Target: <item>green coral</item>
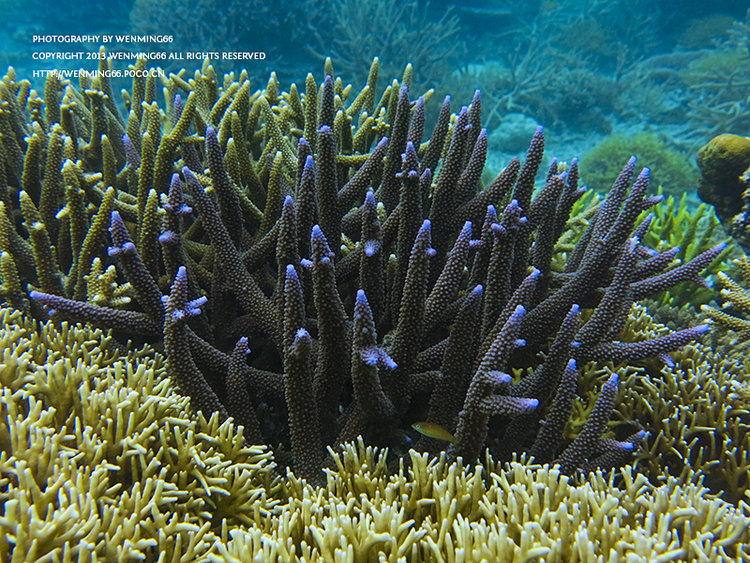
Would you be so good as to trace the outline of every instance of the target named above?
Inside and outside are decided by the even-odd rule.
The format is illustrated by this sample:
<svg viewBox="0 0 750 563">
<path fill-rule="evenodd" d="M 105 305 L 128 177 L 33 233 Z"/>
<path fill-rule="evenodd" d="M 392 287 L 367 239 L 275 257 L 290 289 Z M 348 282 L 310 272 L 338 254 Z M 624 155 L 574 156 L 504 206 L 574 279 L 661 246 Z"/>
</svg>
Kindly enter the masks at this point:
<svg viewBox="0 0 750 563">
<path fill-rule="evenodd" d="M 649 231 L 644 235 L 643 243 L 659 251 L 675 247 L 681 249 L 675 254 L 675 259 L 684 262 L 691 260 L 720 241 L 731 242 L 731 238 L 725 238 L 722 229 L 717 229 L 720 224 L 713 207 L 702 204 L 695 208 L 688 205 L 687 194 L 684 192 L 678 203 L 674 196 L 670 195 L 664 204 L 656 207 L 651 211 L 654 215 Z M 667 305 L 674 308 L 682 308 L 688 305 L 696 309 L 716 298 L 714 287 L 686 283 L 682 283 L 653 297 L 656 306 Z M 738 250 L 732 245 L 728 245 L 704 271 L 703 276 L 713 282 L 722 269 L 726 269 L 728 258 Z M 643 213 L 642 220 L 646 217 L 647 213 Z M 657 192 L 661 194 L 661 187 Z"/>
<path fill-rule="evenodd" d="M 693 191 L 696 181 L 696 171 L 685 156 L 670 147 L 657 135 L 647 132 L 642 132 L 630 137 L 623 135 L 614 135 L 608 138 L 581 158 L 581 177 L 584 184 L 599 192 L 607 192 L 613 179 L 618 174 L 617 163 L 626 161 L 633 155 L 637 155 L 641 164 L 651 168 L 652 176 L 651 186 L 661 186 L 665 194 L 671 194 L 680 197 L 683 193 Z"/>
<path fill-rule="evenodd" d="M 164 374 L 164 359 L 150 348 L 118 353 L 109 334 L 77 326 L 40 324 L 11 309 L 0 309 L 2 362 L 0 369 L 0 559 L 9 561 L 106 560 L 237 562 L 252 558 L 265 561 L 446 561 L 461 553 L 466 561 L 569 561 L 617 556 L 632 561 L 749 561 L 750 515 L 745 504 L 736 507 L 710 495 L 689 470 L 655 485 L 638 469 L 627 467 L 614 474 L 594 473 L 581 485 L 550 466 L 487 462 L 472 468 L 414 452 L 394 471 L 387 469 L 385 452 L 351 443 L 332 455 L 333 468 L 326 472 L 326 486 L 317 489 L 290 474 L 278 477 L 265 447 L 244 447 L 241 429 L 191 414 Z M 673 438 L 660 430 L 652 439 L 657 449 L 683 451 L 694 429 L 705 432 L 703 413 L 728 412 L 730 421 L 740 415 L 693 390 L 703 408 L 685 423 L 678 391 L 670 405 L 664 397 L 651 408 L 653 418 L 675 411 L 661 425 L 686 432 Z M 695 378 L 686 369 L 703 367 L 702 351 L 693 348 L 677 356 L 679 366 L 665 382 Z M 638 399 L 636 386 L 627 395 L 635 411 L 648 409 L 653 392 Z M 641 310 L 628 331 L 650 330 L 648 318 Z M 706 466 L 718 466 L 702 453 Z M 707 384 L 710 370 L 698 376 Z M 638 466 L 652 467 L 645 458 Z"/>
</svg>

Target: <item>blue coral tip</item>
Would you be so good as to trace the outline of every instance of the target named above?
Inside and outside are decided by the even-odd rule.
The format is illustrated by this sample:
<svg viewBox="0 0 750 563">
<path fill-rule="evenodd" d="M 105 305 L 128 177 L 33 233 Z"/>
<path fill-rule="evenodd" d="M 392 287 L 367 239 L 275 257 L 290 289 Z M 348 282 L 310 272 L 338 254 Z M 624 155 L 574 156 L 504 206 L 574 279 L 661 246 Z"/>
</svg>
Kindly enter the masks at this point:
<svg viewBox="0 0 750 563">
<path fill-rule="evenodd" d="M 380 245 L 378 241 L 374 240 L 375 241 L 368 241 L 363 245 L 365 254 L 368 258 L 374 256 L 379 249 Z"/>
</svg>

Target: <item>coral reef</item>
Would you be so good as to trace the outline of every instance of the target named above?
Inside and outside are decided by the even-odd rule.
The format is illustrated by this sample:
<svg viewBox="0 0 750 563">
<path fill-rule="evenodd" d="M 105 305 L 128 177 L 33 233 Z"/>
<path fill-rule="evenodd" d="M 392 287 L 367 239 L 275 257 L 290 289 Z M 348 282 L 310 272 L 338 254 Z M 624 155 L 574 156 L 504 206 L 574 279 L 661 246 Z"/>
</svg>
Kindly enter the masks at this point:
<svg viewBox="0 0 750 563">
<path fill-rule="evenodd" d="M 177 0 L 136 0 L 130 3 L 131 8 L 128 16 L 130 32 L 140 35 L 172 35 L 172 41 L 167 44 L 167 51 L 179 54 L 210 51 L 219 52 L 237 51 L 244 52 L 263 52 L 268 58 L 281 62 L 292 54 L 303 49 L 305 43 L 304 32 L 308 17 L 304 4 L 295 2 L 273 3 L 258 1 L 222 0 L 218 2 L 206 0 L 193 1 Z M 163 60 L 158 62 L 162 68 L 178 72 L 182 63 L 178 61 Z M 264 79 L 259 70 L 254 73 L 251 65 L 250 70 L 253 79 Z M 142 44 L 143 49 L 149 48 L 149 44 Z"/>
<path fill-rule="evenodd" d="M 750 113 L 746 102 L 750 69 L 750 14 L 744 15 L 746 7 L 736 6 L 730 18 L 725 3 L 720 16 L 704 20 L 701 29 L 713 37 L 710 45 L 698 45 L 710 39 L 705 35 L 689 34 L 696 41 L 689 51 L 685 49 L 686 37 L 678 35 L 683 29 L 674 22 L 689 22 L 688 17 L 701 17 L 698 11 L 686 16 L 676 4 L 660 14 L 654 3 L 591 2 L 584 5 L 574 0 L 535 4 L 508 0 L 495 3 L 494 8 L 507 14 L 499 26 L 483 25 L 483 33 L 471 43 L 473 48 L 461 67 L 447 77 L 450 92 L 466 95 L 478 87 L 485 93 L 486 123 L 491 129 L 501 124 L 507 113 L 520 113 L 552 128 L 568 142 L 581 142 L 584 132 L 589 140 L 615 133 L 631 135 L 648 124 L 669 136 L 670 144 L 684 154 L 692 154 L 710 138 L 724 132 L 742 134 L 750 128 Z M 631 18 L 620 17 L 625 10 L 630 10 Z"/>
<path fill-rule="evenodd" d="M 259 560 L 270 561 L 390 560 L 397 561 L 448 561 L 460 553 L 464 560 L 572 561 L 613 556 L 634 561 L 748 561 L 750 515 L 744 503 L 738 508 L 712 497 L 689 470 L 656 486 L 629 466 L 612 474 L 597 472 L 580 484 L 550 466 L 494 463 L 490 458 L 473 468 L 411 451 L 408 463 L 389 473 L 385 454 L 358 442 L 332 455 L 333 468 L 327 471 L 325 487 L 319 489 L 288 474 L 281 479 L 265 447 L 244 447 L 242 430 L 189 412 L 188 399 L 177 394 L 166 376 L 163 357 L 148 348 L 118 352 L 110 335 L 80 326 L 41 324 L 3 307 L 0 337 L 3 347 L 0 440 L 0 558 L 10 561 L 119 560 L 205 562 Z M 666 438 L 660 429 L 655 447 L 683 451 L 685 435 Z M 679 393 L 669 405 L 664 395 L 651 415 L 655 420 L 665 408 L 684 408 Z M 681 366 L 697 358 L 691 348 L 675 355 Z M 625 402 L 644 410 L 654 392 Z M 680 417 L 670 417 L 660 424 L 679 424 Z M 672 371 L 678 381 L 689 374 Z"/>
<path fill-rule="evenodd" d="M 749 84 L 747 77 L 750 66 L 750 54 L 748 50 L 750 43 L 750 10 L 747 11 L 744 22 L 735 22 L 729 32 L 729 38 L 719 43 L 718 48 L 700 52 L 700 56 L 691 62 L 681 78 L 689 88 L 691 98 L 688 102 L 690 110 L 687 116 L 699 125 L 698 129 L 704 137 L 724 132 L 739 133 L 750 129 L 750 113 L 744 102 Z"/>
<path fill-rule="evenodd" d="M 5 167 L 11 189 L 4 192 L 0 244 L 5 295 L 10 304 L 39 313 L 40 304 L 55 316 L 113 329 L 121 337 L 140 336 L 165 348 L 170 376 L 204 416 L 234 417 L 244 425 L 248 442 L 272 444 L 277 458 L 311 481 L 320 480 L 325 447 L 363 436 L 368 443 L 392 447 L 397 456 L 417 437 L 404 431 L 420 419 L 456 434 L 447 451 L 448 459 L 477 460 L 488 446 L 500 461 L 530 450 L 539 461 L 559 460 L 565 472 L 624 463 L 644 435 L 638 430 L 619 443 L 601 438 L 617 395 L 617 377 L 605 383 L 589 422 L 570 445 L 560 437 L 571 412 L 567 404 L 578 361 L 632 362 L 674 351 L 706 331 L 702 325 L 636 343 L 616 340 L 633 301 L 665 290 L 683 281 L 702 281 L 699 275 L 725 248 L 719 243 L 672 270 L 673 251 L 642 246 L 652 218 L 636 221 L 662 197 L 647 197 L 648 168 L 630 186 L 636 159 L 628 161 L 559 272 L 553 272 L 556 250 L 579 191 L 577 164 L 551 163 L 542 191 L 531 197 L 544 146 L 542 127 L 536 130 L 523 166 L 515 159 L 488 187 L 480 183 L 488 139 L 481 125 L 481 94 L 451 119 L 446 98 L 429 142 L 422 143 L 426 98 L 410 101 L 408 86 L 394 83 L 374 106 L 376 59 L 366 87 L 346 106 L 350 90 L 332 78 L 330 61 L 320 87 L 308 76 L 304 98 L 295 87 L 281 94 L 273 75 L 266 89 L 250 95 L 248 80 L 226 77 L 222 88 L 208 61 L 188 84 L 174 74 L 165 82 L 172 101 L 165 129 L 148 80 L 135 80 L 127 123 L 119 116 L 104 78 L 82 93 L 49 79 L 44 117 L 33 93 L 23 98 L 23 85 L 8 74 L 3 84 L 11 110 L 6 114 Z M 116 262 L 125 287 L 104 275 L 102 261 Z M 446 444 L 420 437 L 417 449 L 438 453 Z M 527 369 L 527 377 L 511 384 L 511 369 Z M 555 412 L 555 424 L 539 425 L 547 412 Z M 579 329 L 579 309 L 592 309 Z M 28 104 L 32 123 L 23 120 L 23 104 Z M 21 288 L 30 284 L 30 304 Z M 349 124 L 359 111 L 359 127 Z"/>
<path fill-rule="evenodd" d="M 649 169 L 636 174 L 634 157 L 617 174 L 611 189 L 595 206 L 578 187 L 578 162 L 551 162 L 539 190 L 534 185 L 544 153 L 544 130 L 536 128 L 523 164 L 516 158 L 487 186 L 481 180 L 487 148 L 480 91 L 456 114 L 445 98 L 428 141 L 423 141 L 430 94 L 410 96 L 411 66 L 376 99 L 378 60 L 371 65 L 366 86 L 357 94 L 338 77 L 327 59 L 321 84 L 309 73 L 302 95 L 295 84 L 283 92 L 274 74 L 264 89 L 251 92 L 246 73 L 218 76 L 207 60 L 189 81 L 176 74 L 164 79 L 167 107 L 158 107 L 154 77 L 135 79 L 122 117 L 104 72 L 79 90 L 50 75 L 43 100 L 10 69 L 0 85 L 4 110 L 0 117 L 0 275 L 5 303 L 40 319 L 66 320 L 109 329 L 103 363 L 54 399 L 113 392 L 126 381 L 112 362 L 141 362 L 145 380 L 132 379 L 145 404 L 152 395 L 180 402 L 139 438 L 138 415 L 120 419 L 140 401 L 118 395 L 116 426 L 97 414 L 89 424 L 102 432 L 101 449 L 79 446 L 92 457 L 81 481 L 111 448 L 104 470 L 135 500 L 162 463 L 177 465 L 166 504 L 178 504 L 196 539 L 161 538 L 148 521 L 128 539 L 133 550 L 168 550 L 189 560 L 210 547 L 210 558 L 242 558 L 249 551 L 275 557 L 369 558 L 376 551 L 417 561 L 449 551 L 460 541 L 476 552 L 566 560 L 570 521 L 539 536 L 536 520 L 507 536 L 505 498 L 514 481 L 567 489 L 572 476 L 621 467 L 649 447 L 648 477 L 655 483 L 669 472 L 657 464 L 667 442 L 646 436 L 659 422 L 621 406 L 620 384 L 645 364 L 674 367 L 673 382 L 683 377 L 672 353 L 704 335 L 706 324 L 674 331 L 639 321 L 633 303 L 687 281 L 703 283 L 700 275 L 727 247 L 718 243 L 675 266 L 676 249 L 643 244 L 655 216 L 643 214 L 664 198 L 648 195 Z M 590 518 L 623 543 L 603 548 L 644 557 L 732 557 L 744 552 L 746 510 L 701 497 L 700 479 L 687 469 L 658 487 L 626 468 L 573 488 L 588 498 L 602 493 L 611 511 L 634 495 L 640 498 L 621 513 L 594 512 Z M 8 424 L 55 423 L 58 449 L 92 439 L 86 410 L 43 405 L 36 396 L 61 385 L 12 374 L 3 383 L 10 391 Z M 658 496 L 696 505 L 682 534 L 638 543 L 629 524 Z M 8 486 L 31 487 L 13 449 L 6 449 Z M 455 437 L 447 443 L 410 430 L 416 421 L 438 426 Z M 735 472 L 717 476 L 733 484 L 731 500 L 739 498 L 747 471 L 739 458 Z M 90 541 L 100 549 L 118 549 L 117 528 L 102 540 L 93 515 Z M 697 462 L 724 459 L 725 445 L 708 432 L 709 448 Z M 157 506 L 134 504 L 123 511 L 166 521 Z M 684 541 L 707 526 L 717 541 L 698 547 Z M 557 467 L 497 466 L 528 455 Z M 502 538 L 474 547 L 473 537 L 495 526 Z M 577 512 L 577 491 L 549 509 Z M 422 478 L 428 487 L 449 487 L 449 496 L 421 497 Z M 189 400 L 192 416 L 165 382 L 164 373 Z M 16 514 L 5 529 L 16 547 L 21 517 Z M 288 477 L 279 481 L 267 461 L 271 453 Z M 143 341 L 165 353 L 166 363 L 154 352 L 134 352 Z M 744 420 L 738 421 L 732 443 L 743 444 Z M 53 474 L 74 482 L 78 465 Z M 32 323 L 9 311 L 7 325 Z M 192 422 L 179 430 L 175 410 Z M 696 425 L 717 411 L 697 412 Z M 378 456 L 364 445 L 390 448 Z M 723 524 L 703 517 L 720 511 Z M 587 514 L 572 523 L 591 527 Z M 731 371 L 719 383 L 742 377 Z M 39 549 L 32 541 L 19 555 Z M 236 437 L 229 417 L 243 429 Z M 616 489 L 614 474 L 627 483 Z M 719 370 L 706 359 L 707 373 Z"/>
</svg>

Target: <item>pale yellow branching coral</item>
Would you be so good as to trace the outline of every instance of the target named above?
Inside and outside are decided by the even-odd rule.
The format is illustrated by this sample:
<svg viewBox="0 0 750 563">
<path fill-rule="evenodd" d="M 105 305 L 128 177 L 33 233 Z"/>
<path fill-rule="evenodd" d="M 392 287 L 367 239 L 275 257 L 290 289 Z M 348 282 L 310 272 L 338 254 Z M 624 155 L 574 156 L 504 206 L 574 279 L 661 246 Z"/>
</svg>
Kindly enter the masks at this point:
<svg viewBox="0 0 750 563">
<path fill-rule="evenodd" d="M 38 326 L 18 313 L 2 308 L 0 337 L 3 347 L 0 442 L 3 511 L 0 520 L 0 559 L 14 561 L 158 560 L 160 556 L 175 561 L 193 561 L 206 554 L 217 539 L 212 519 L 259 524 L 276 510 L 282 489 L 265 448 L 244 446 L 241 430 L 235 430 L 230 422 L 219 425 L 215 417 L 209 421 L 189 414 L 188 399 L 175 393 L 164 373 L 164 360 L 148 348 L 122 355 L 110 348 L 111 338 L 103 333 L 62 324 L 59 328 L 49 324 Z"/>
<path fill-rule="evenodd" d="M 724 308 L 733 307 L 739 309 L 746 317 L 750 312 L 750 292 L 741 286 L 724 272 L 718 272 L 717 276 L 722 287 L 721 294 L 725 301 Z M 737 333 L 737 340 L 747 340 L 750 336 L 750 320 L 730 314 L 704 304 L 702 311 L 707 317 L 724 328 Z M 734 261 L 735 265 L 739 266 L 742 272 L 745 284 L 750 283 L 750 264 L 746 255 L 740 259 Z"/>
<path fill-rule="evenodd" d="M 306 486 L 290 499 L 286 512 L 266 532 L 257 527 L 236 529 L 227 544 L 217 544 L 218 553 L 209 556 L 209 561 L 239 563 L 254 555 L 264 561 L 503 561 L 575 562 L 618 559 L 637 562 L 709 560 L 720 561 L 750 560 L 750 555 L 742 542 L 748 541 L 748 506 L 739 509 L 707 495 L 706 489 L 696 484 L 680 485 L 674 477 L 657 487 L 628 467 L 615 474 L 592 473 L 588 482 L 577 485 L 557 469 L 514 462 L 501 467 L 491 461 L 471 469 L 411 452 L 411 466 L 387 477 L 383 455 L 361 443 L 346 446 L 336 457 L 336 471 L 329 471 L 327 487 L 313 492 Z"/>
<path fill-rule="evenodd" d="M 487 460 L 471 467 L 411 451 L 395 471 L 389 471 L 386 452 L 365 446 L 361 439 L 334 452 L 325 487 L 315 487 L 289 473 L 280 479 L 265 447 L 245 446 L 241 428 L 191 414 L 187 398 L 179 395 L 165 376 L 163 358 L 148 348 L 127 352 L 116 351 L 109 334 L 62 323 L 40 325 L 11 309 L 0 309 L 2 357 L 0 372 L 0 560 L 14 562 L 57 561 L 182 561 L 186 562 L 303 561 L 390 561 L 394 562 L 459 561 L 567 562 L 590 561 L 750 561 L 750 508 L 743 502 L 733 505 L 710 495 L 695 475 L 663 476 L 663 483 L 653 484 L 643 472 L 628 466 L 616 473 L 593 473 L 581 484 L 552 467 L 514 462 L 502 465 Z M 707 406 L 698 408 L 700 424 L 720 424 L 731 419 L 733 410 L 723 418 Z M 674 356 L 680 366 L 699 365 L 701 350 L 697 345 Z M 635 314 L 630 330 L 659 330 Z M 644 408 L 627 394 L 622 403 Z"/>
<path fill-rule="evenodd" d="M 129 282 L 121 285 L 117 285 L 117 273 L 114 265 L 109 265 L 105 271 L 100 259 L 97 256 L 92 262 L 90 274 L 83 277 L 87 285 L 87 301 L 100 306 L 117 307 L 129 304 L 131 300 L 132 287 Z"/>
</svg>

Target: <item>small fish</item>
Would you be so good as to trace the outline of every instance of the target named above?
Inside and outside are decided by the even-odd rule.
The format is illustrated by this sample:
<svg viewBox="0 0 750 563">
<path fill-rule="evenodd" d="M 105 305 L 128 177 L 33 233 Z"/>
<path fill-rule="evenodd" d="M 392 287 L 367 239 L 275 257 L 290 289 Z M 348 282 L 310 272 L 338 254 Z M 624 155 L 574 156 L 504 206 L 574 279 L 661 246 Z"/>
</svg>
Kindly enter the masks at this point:
<svg viewBox="0 0 750 563">
<path fill-rule="evenodd" d="M 454 443 L 455 437 L 443 427 L 437 424 L 428 422 L 417 422 L 411 425 L 418 432 L 428 437 L 429 437 Z"/>
</svg>

